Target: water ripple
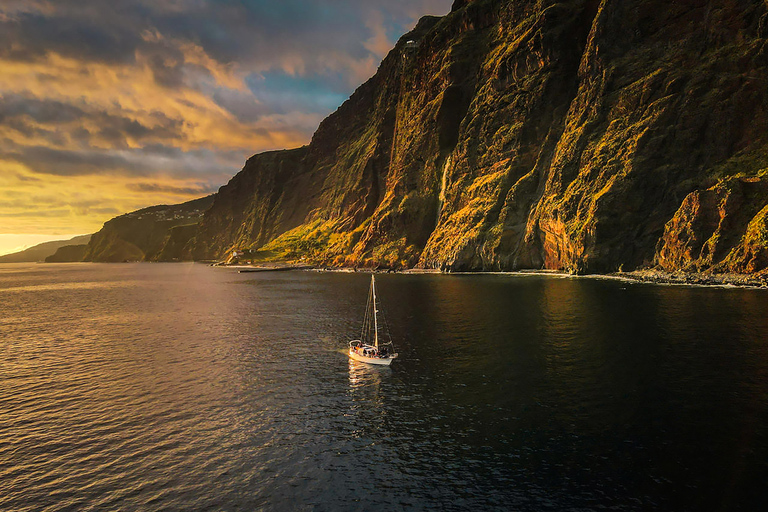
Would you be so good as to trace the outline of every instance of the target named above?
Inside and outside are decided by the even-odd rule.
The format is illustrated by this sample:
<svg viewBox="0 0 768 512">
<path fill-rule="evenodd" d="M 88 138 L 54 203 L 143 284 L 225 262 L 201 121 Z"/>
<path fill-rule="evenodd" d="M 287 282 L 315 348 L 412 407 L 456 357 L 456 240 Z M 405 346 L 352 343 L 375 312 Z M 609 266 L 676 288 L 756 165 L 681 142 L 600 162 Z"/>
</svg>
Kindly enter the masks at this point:
<svg viewBox="0 0 768 512">
<path fill-rule="evenodd" d="M 382 276 L 380 286 L 401 358 L 390 368 L 369 367 L 346 358 L 345 340 L 357 330 L 368 277 L 355 274 L 238 274 L 199 265 L 0 266 L 0 437 L 0 510 L 351 510 L 394 509 L 476 510 L 699 509 L 706 503 L 731 503 L 734 510 L 765 501 L 760 476 L 767 474 L 768 336 L 764 294 L 754 291 L 660 288 L 591 281 L 497 276 Z"/>
</svg>

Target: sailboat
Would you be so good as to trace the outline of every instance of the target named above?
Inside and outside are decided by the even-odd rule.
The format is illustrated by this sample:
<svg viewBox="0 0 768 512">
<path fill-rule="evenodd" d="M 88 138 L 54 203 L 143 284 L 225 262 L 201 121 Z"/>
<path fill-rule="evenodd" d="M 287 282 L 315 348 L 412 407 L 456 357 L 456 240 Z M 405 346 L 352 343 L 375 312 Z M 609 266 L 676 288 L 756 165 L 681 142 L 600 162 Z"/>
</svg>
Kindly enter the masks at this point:
<svg viewBox="0 0 768 512">
<path fill-rule="evenodd" d="M 377 303 L 375 284 L 375 276 L 372 275 L 365 315 L 360 339 L 349 341 L 349 356 L 353 359 L 369 364 L 384 365 L 389 366 L 398 355 L 394 351 L 394 347 L 390 338 L 388 342 L 380 342 Z"/>
</svg>

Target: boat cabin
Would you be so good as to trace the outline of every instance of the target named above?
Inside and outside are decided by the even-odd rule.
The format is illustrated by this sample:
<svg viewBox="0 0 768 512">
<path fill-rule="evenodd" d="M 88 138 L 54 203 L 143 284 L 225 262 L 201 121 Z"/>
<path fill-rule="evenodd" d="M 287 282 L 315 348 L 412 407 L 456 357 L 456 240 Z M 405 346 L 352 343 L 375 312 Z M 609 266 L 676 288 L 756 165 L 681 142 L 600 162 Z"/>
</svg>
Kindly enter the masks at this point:
<svg viewBox="0 0 768 512">
<path fill-rule="evenodd" d="M 354 352 L 363 356 L 371 358 L 386 357 L 386 349 L 381 350 L 374 346 L 363 344 L 360 340 L 355 340 L 350 343 L 350 347 Z"/>
</svg>

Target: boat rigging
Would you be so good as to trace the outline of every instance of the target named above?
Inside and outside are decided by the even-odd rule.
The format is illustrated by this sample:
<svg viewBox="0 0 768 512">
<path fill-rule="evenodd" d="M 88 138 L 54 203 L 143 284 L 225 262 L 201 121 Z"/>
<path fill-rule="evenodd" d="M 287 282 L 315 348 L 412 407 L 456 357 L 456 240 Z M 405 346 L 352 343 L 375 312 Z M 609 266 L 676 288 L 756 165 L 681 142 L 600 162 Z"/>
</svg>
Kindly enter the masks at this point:
<svg viewBox="0 0 768 512">
<path fill-rule="evenodd" d="M 376 290 L 375 285 L 375 276 L 372 275 L 365 315 L 363 321 L 360 339 L 349 341 L 349 356 L 353 359 L 370 364 L 384 365 L 389 366 L 398 355 L 395 351 L 391 338 L 387 332 L 388 341 L 381 343 L 379 338 L 379 327 Z"/>
</svg>

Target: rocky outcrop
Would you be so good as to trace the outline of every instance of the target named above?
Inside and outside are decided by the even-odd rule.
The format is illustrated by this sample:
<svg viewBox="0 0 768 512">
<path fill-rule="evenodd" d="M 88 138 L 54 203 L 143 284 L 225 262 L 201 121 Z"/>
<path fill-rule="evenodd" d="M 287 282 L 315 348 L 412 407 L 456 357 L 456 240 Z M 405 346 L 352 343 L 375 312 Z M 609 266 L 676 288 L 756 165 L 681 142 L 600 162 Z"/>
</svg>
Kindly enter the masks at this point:
<svg viewBox="0 0 768 512">
<path fill-rule="evenodd" d="M 574 272 L 610 272 L 658 264 L 669 269 L 755 271 L 764 268 L 766 203 L 761 170 L 768 167 L 768 9 L 762 0 L 705 1 L 619 0 L 532 1 L 456 0 L 452 12 L 443 18 L 426 17 L 397 43 L 373 77 L 320 125 L 308 147 L 257 155 L 221 190 L 182 253 L 187 257 L 219 258 L 234 247 L 252 249 L 275 258 L 305 258 L 325 264 L 400 267 L 435 267 L 453 270 L 562 269 Z"/>
<path fill-rule="evenodd" d="M 198 224 L 183 224 L 174 226 L 168 229 L 162 244 L 162 248 L 152 259 L 158 261 L 166 262 L 179 261 L 189 258 L 187 253 L 185 253 L 186 247 L 197 232 Z"/>
<path fill-rule="evenodd" d="M 210 209 L 202 220 L 191 244 L 183 252 L 183 256 L 198 259 L 216 258 L 232 247 L 249 246 L 253 245 L 260 246 L 282 233 L 301 224 L 309 212 L 308 205 L 313 194 L 314 184 L 304 162 L 307 154 L 307 147 L 293 150 L 262 153 L 249 158 L 243 170 L 226 185 L 220 188 Z"/>
<path fill-rule="evenodd" d="M 116 217 L 105 223 L 102 229 L 92 236 L 81 259 L 82 261 L 105 262 L 146 261 L 164 259 L 171 261 L 182 258 L 181 251 L 174 253 L 174 247 L 184 247 L 189 241 L 179 242 L 177 238 L 171 236 L 171 229 L 186 225 L 196 225 L 213 202 L 213 195 L 176 205 L 165 205 L 149 207 Z M 192 235 L 196 230 L 186 230 L 186 235 Z M 173 239 L 174 245 L 168 245 L 169 239 Z"/>
<path fill-rule="evenodd" d="M 81 262 L 85 256 L 87 249 L 87 244 L 77 244 L 75 245 L 68 245 L 59 247 L 53 255 L 46 257 L 44 261 L 48 263 Z"/>
<path fill-rule="evenodd" d="M 759 272 L 768 269 L 768 177 L 760 177 L 727 179 L 706 190 L 693 192 L 687 196 L 674 216 L 667 224 L 659 246 L 656 261 L 661 268 L 668 270 L 701 271 L 710 269 L 727 272 Z"/>
</svg>

